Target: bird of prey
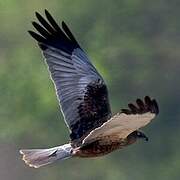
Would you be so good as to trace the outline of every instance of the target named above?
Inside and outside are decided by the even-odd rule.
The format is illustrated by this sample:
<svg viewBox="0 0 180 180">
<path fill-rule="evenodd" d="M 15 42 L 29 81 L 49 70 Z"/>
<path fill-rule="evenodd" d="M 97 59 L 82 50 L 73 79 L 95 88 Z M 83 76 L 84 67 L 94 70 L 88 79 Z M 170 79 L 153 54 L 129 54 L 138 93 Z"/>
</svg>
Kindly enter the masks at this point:
<svg viewBox="0 0 180 180">
<path fill-rule="evenodd" d="M 37 32 L 29 31 L 30 35 L 36 40 L 43 54 L 50 73 L 51 78 L 54 83 L 58 100 L 67 126 L 70 131 L 70 142 L 63 145 L 47 149 L 24 149 L 19 151 L 23 156 L 23 161 L 31 167 L 37 168 L 51 163 L 57 160 L 61 160 L 73 157 L 95 157 L 107 154 L 115 150 L 120 149 L 134 143 L 139 139 L 143 139 L 148 140 L 148 137 L 142 132 L 138 130 L 148 124 L 159 112 L 158 105 L 155 99 L 145 96 L 144 100 L 138 99 L 136 100 L 136 104 L 129 103 L 127 109 L 123 109 L 116 115 L 112 116 L 109 103 L 107 87 L 101 75 L 97 71 L 86 54 L 80 46 L 68 27 L 63 21 L 61 26 L 59 26 L 49 12 L 45 10 L 45 18 L 36 11 L 36 16 L 39 22 L 32 22 L 33 25 Z"/>
</svg>

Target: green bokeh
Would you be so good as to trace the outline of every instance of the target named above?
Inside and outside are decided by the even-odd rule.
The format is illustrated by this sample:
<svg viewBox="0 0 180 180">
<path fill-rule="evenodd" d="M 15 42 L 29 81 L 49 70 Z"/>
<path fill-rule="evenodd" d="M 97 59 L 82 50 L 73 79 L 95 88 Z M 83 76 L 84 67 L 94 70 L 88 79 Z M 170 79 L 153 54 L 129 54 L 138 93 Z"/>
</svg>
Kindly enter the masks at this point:
<svg viewBox="0 0 180 180">
<path fill-rule="evenodd" d="M 100 1 L 94 0 L 89 1 L 79 0 L 53 0 L 49 1 L 41 0 L 36 1 L 18 0 L 0 0 L 0 97 L 1 104 L 0 111 L 0 175 L 3 180 L 32 180 L 48 180 L 52 179 L 73 180 L 144 180 L 170 180 L 179 180 L 180 176 L 179 170 L 180 164 L 180 52 L 180 10 L 180 0 L 153 0 L 149 1 L 141 0 Z M 114 113 L 127 106 L 128 103 L 148 95 L 156 98 L 160 107 L 160 113 L 156 120 L 143 129 L 150 139 L 148 143 L 140 142 L 120 151 L 115 152 L 107 156 L 97 159 L 72 159 L 36 170 L 29 168 L 23 164 L 18 153 L 18 148 L 43 148 L 62 144 L 68 141 L 68 132 L 60 112 L 53 85 L 50 79 L 46 66 L 43 61 L 39 48 L 28 34 L 27 30 L 32 29 L 31 21 L 35 19 L 33 12 L 37 11 L 43 14 L 46 7 L 58 21 L 65 20 L 82 46 L 106 81 L 108 86 L 112 109 Z"/>
</svg>

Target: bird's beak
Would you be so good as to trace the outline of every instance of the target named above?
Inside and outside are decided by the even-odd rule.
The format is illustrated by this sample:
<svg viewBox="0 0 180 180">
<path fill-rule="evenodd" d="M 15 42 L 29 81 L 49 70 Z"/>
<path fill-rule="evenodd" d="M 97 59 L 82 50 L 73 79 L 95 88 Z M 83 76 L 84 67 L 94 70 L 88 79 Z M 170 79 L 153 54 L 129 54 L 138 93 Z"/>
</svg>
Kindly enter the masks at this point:
<svg viewBox="0 0 180 180">
<path fill-rule="evenodd" d="M 149 141 L 149 138 L 148 137 L 144 135 L 144 137 L 143 137 L 145 141 Z"/>
</svg>

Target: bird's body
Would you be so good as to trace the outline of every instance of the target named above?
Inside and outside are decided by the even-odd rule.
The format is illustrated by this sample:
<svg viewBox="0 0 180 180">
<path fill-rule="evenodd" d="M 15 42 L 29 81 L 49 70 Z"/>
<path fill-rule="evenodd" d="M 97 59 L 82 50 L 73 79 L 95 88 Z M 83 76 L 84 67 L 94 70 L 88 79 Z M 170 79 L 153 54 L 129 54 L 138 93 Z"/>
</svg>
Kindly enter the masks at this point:
<svg viewBox="0 0 180 180">
<path fill-rule="evenodd" d="M 112 135 L 110 136 L 105 136 L 100 140 L 95 140 L 91 143 L 87 145 L 80 147 L 74 149 L 73 151 L 73 155 L 79 157 L 96 157 L 105 155 L 119 149 L 121 149 L 131 144 L 135 143 L 137 139 L 132 136 L 125 139 L 121 139 L 117 136 L 116 135 Z"/>
<path fill-rule="evenodd" d="M 66 124 L 70 131 L 70 143 L 47 149 L 30 149 L 20 150 L 20 152 L 23 156 L 23 159 L 29 166 L 37 168 L 53 162 L 59 159 L 60 160 L 66 159 L 72 157 L 95 157 L 104 155 L 118 149 L 121 149 L 129 145 L 134 143 L 139 139 L 148 139 L 139 129 L 149 123 L 159 112 L 156 100 L 152 99 L 147 95 L 143 100 L 137 98 L 135 106 L 133 103 L 128 104 L 129 109 L 122 109 L 120 113 L 112 116 L 108 95 L 108 89 L 102 77 L 90 61 L 87 55 L 80 46 L 74 37 L 67 25 L 63 22 L 61 28 L 56 22 L 47 10 L 45 10 L 46 19 L 42 17 L 38 12 L 36 16 L 39 21 L 39 24 L 35 22 L 32 23 L 38 33 L 29 30 L 30 35 L 36 40 L 43 53 L 47 65 L 50 73 L 51 78 L 54 83 L 58 100 L 65 119 Z"/>
<path fill-rule="evenodd" d="M 112 151 L 123 148 L 124 147 L 127 145 L 127 141 L 125 140 L 119 141 L 121 140 L 117 141 L 111 141 L 111 138 L 110 140 L 109 138 L 107 143 L 106 141 L 105 144 L 101 144 L 105 142 L 103 142 L 97 141 L 94 142 L 89 145 L 84 147 L 80 147 L 76 149 L 73 151 L 73 155 L 79 157 L 96 157 L 105 155 L 112 152 Z"/>
</svg>

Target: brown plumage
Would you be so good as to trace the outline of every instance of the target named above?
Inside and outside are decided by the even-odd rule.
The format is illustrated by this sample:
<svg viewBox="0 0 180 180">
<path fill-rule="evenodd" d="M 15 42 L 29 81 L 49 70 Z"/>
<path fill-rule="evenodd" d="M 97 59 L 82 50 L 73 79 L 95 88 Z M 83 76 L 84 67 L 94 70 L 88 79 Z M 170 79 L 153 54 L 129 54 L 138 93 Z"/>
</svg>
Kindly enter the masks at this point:
<svg viewBox="0 0 180 180">
<path fill-rule="evenodd" d="M 59 159 L 61 160 L 71 157 L 92 157 L 101 156 L 134 143 L 141 138 L 147 139 L 147 137 L 141 132 L 138 129 L 148 124 L 159 112 L 157 102 L 146 95 L 145 100 L 137 99 L 136 104 L 128 104 L 129 109 L 122 109 L 120 113 L 112 117 L 111 112 L 108 95 L 108 89 L 102 77 L 90 61 L 86 53 L 84 52 L 66 24 L 63 21 L 61 28 L 46 9 L 45 11 L 46 19 L 36 12 L 36 16 L 39 22 L 40 23 L 34 22 L 32 23 L 37 32 L 29 31 L 30 35 L 36 40 L 43 54 L 50 73 L 51 78 L 55 86 L 57 97 L 67 125 L 70 132 L 70 143 L 48 149 L 30 149 L 20 150 L 20 152 L 23 156 L 23 159 L 29 166 L 37 168 L 44 165 L 49 164 Z"/>
<path fill-rule="evenodd" d="M 98 140 L 94 141 L 92 143 L 76 148 L 73 152 L 74 156 L 81 157 L 96 157 L 105 155 L 115 150 L 120 149 L 136 142 L 137 139 L 134 133 L 128 136 L 128 137 L 124 139 L 120 139 L 118 136 L 114 135 L 105 136 L 102 138 Z"/>
</svg>

